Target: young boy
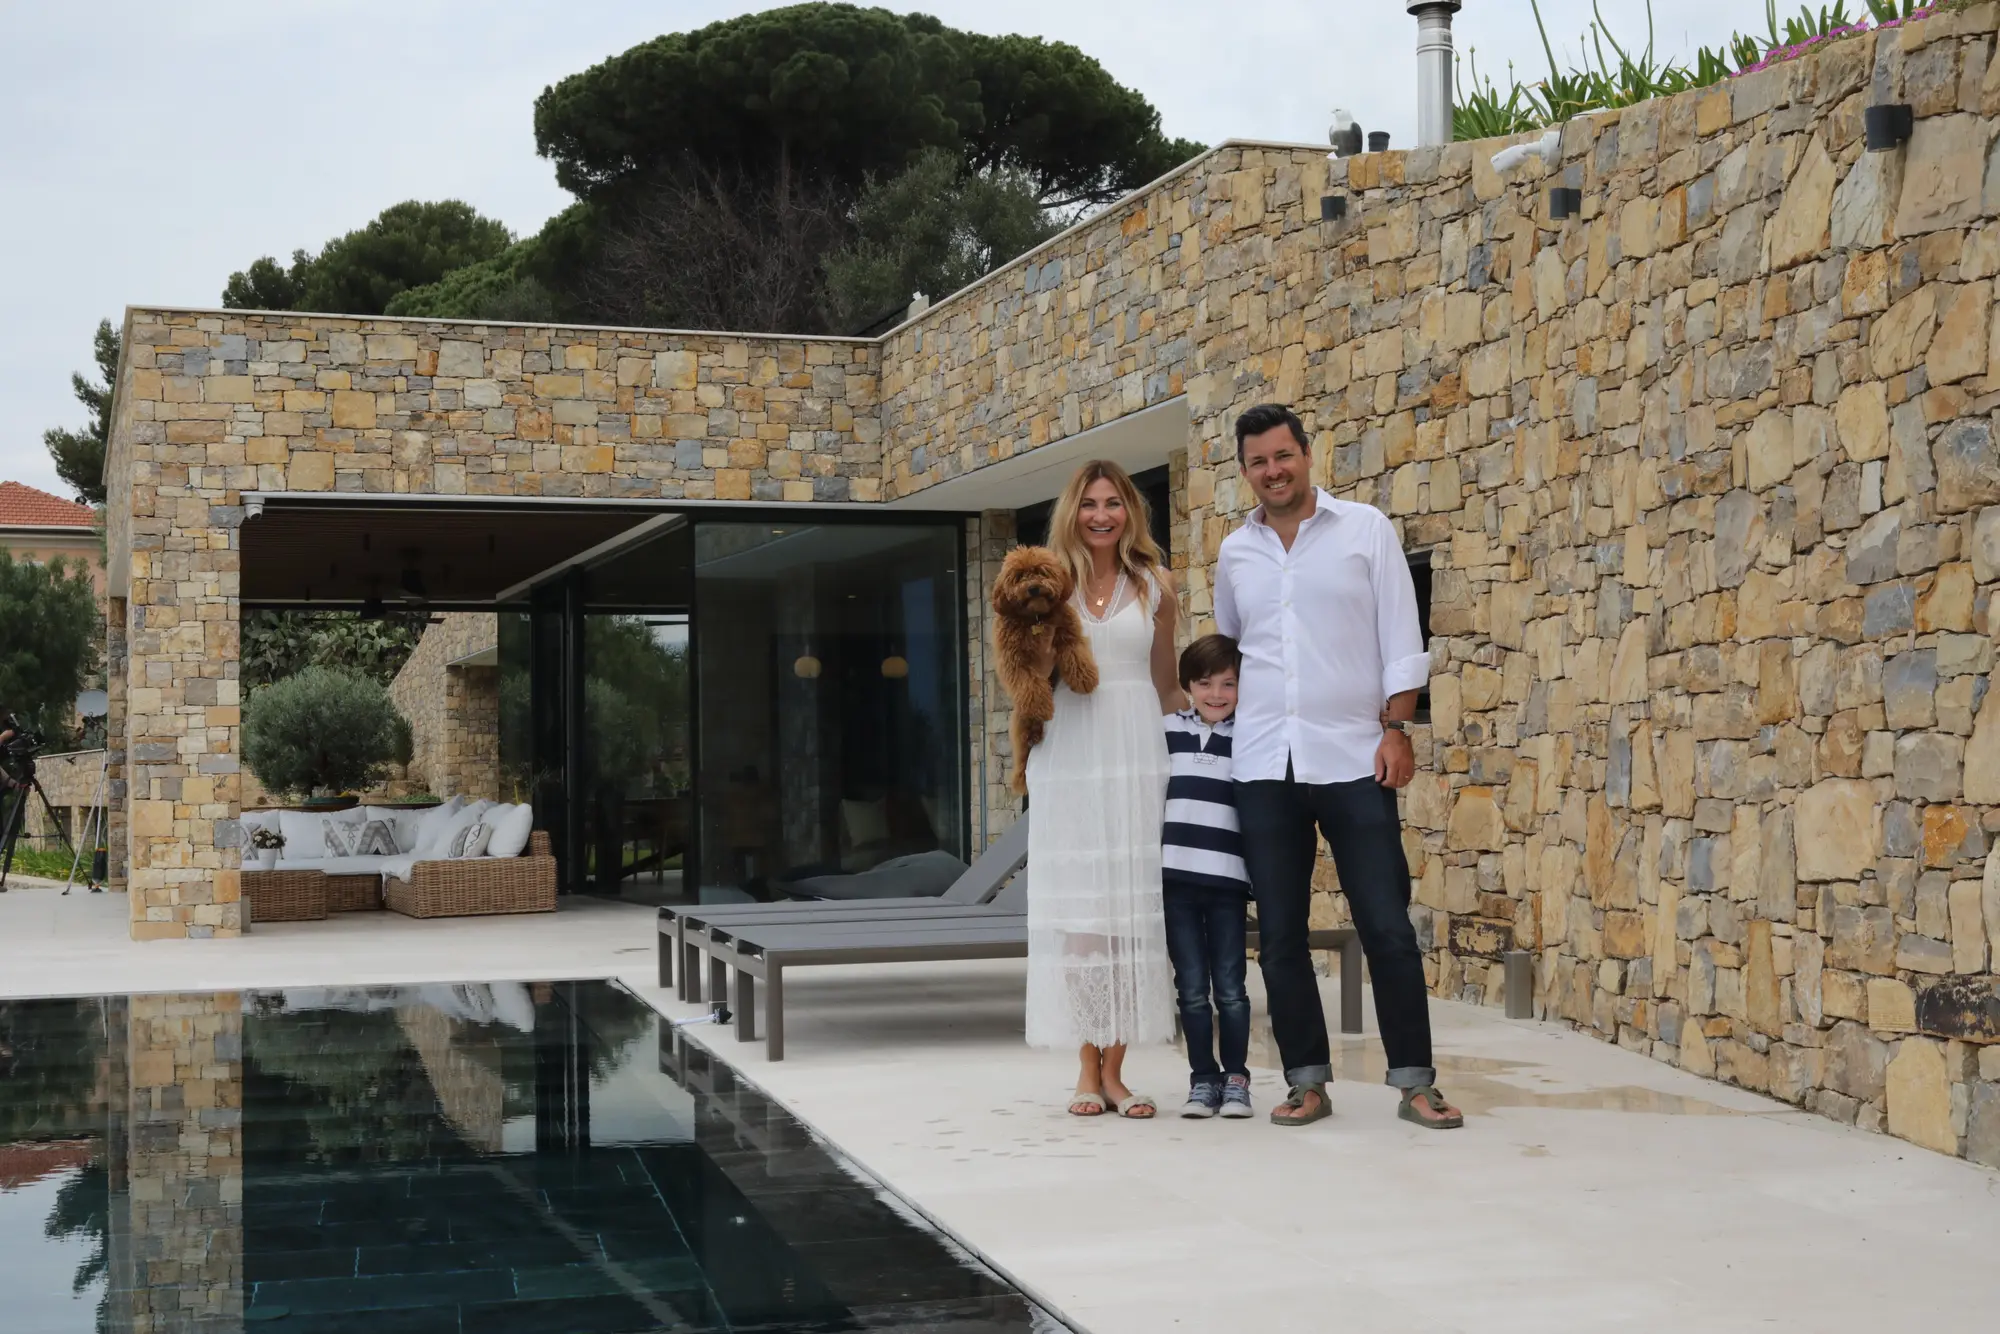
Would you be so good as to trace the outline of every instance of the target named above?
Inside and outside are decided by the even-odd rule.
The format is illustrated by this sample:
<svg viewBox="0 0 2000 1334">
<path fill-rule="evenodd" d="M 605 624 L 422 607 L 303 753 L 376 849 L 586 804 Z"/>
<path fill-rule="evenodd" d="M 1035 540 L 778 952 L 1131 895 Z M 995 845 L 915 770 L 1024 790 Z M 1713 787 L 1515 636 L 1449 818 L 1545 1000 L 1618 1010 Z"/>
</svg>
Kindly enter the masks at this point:
<svg viewBox="0 0 2000 1334">
<path fill-rule="evenodd" d="M 1167 939 L 1191 1069 L 1191 1091 L 1181 1114 L 1189 1118 L 1252 1116 L 1247 1059 L 1251 1012 L 1246 990 L 1246 907 L 1250 891 L 1234 799 L 1231 769 L 1232 725 L 1241 659 L 1235 639 L 1209 634 L 1190 644 L 1179 659 L 1179 681 L 1194 707 L 1164 719 L 1171 768 L 1163 832 L 1164 910 Z M 1219 1016 L 1220 1064 L 1215 1050 Z"/>
</svg>

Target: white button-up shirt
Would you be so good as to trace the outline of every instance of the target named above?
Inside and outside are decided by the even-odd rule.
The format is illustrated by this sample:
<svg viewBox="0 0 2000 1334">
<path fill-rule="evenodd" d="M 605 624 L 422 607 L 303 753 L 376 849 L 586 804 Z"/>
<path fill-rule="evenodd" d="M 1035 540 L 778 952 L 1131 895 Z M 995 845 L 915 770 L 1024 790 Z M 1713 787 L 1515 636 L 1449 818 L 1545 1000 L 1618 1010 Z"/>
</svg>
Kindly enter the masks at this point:
<svg viewBox="0 0 2000 1334">
<path fill-rule="evenodd" d="M 1427 685 L 1431 661 L 1424 647 L 1413 581 L 1395 530 L 1387 517 L 1370 505 L 1343 501 L 1316 487 L 1314 513 L 1301 522 L 1289 552 L 1258 509 L 1221 544 L 1214 584 L 1214 613 L 1219 631 L 1238 640 L 1243 659 L 1234 735 L 1233 776 L 1239 781 L 1284 779 L 1289 759 L 1296 780 L 1317 785 L 1371 777 L 1383 732 L 1379 718 L 1389 697 Z"/>
</svg>

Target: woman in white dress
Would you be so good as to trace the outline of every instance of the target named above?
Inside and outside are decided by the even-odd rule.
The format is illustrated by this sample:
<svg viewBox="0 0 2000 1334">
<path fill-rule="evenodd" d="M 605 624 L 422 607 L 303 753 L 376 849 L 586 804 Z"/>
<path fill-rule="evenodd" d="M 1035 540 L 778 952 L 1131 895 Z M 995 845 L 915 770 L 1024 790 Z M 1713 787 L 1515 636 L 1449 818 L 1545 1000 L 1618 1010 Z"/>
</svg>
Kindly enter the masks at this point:
<svg viewBox="0 0 2000 1334">
<path fill-rule="evenodd" d="M 1053 717 L 1025 765 L 1029 799 L 1027 1040 L 1031 1046 L 1078 1050 L 1080 1069 L 1069 1112 L 1097 1116 L 1109 1106 L 1135 1120 L 1156 1114 L 1152 1099 L 1134 1096 L 1121 1077 L 1128 1043 L 1172 1040 L 1175 1012 L 1162 906 L 1161 830 L 1169 767 L 1161 717 L 1179 705 L 1174 643 L 1177 602 L 1163 556 L 1150 534 L 1144 502 L 1124 469 L 1099 460 L 1079 468 L 1054 508 L 1048 544 L 1074 575 L 1075 600 L 1099 670 L 1099 686 L 1086 696 L 1055 686 Z"/>
</svg>

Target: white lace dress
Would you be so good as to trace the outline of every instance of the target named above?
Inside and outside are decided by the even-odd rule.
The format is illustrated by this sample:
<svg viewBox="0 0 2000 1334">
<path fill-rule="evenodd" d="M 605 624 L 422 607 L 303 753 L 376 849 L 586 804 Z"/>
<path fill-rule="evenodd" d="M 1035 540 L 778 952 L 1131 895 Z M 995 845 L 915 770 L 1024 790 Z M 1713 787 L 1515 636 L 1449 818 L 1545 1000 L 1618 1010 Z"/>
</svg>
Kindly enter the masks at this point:
<svg viewBox="0 0 2000 1334">
<path fill-rule="evenodd" d="M 1101 678 L 1095 692 L 1078 696 L 1059 683 L 1054 692 L 1054 715 L 1025 766 L 1029 797 L 1027 1042 L 1032 1046 L 1060 1049 L 1172 1040 L 1175 1013 L 1162 907 L 1161 830 L 1169 767 L 1158 696 L 1150 670 L 1157 593 L 1144 598 L 1122 580 L 1108 615 L 1099 621 L 1078 605 Z"/>
</svg>

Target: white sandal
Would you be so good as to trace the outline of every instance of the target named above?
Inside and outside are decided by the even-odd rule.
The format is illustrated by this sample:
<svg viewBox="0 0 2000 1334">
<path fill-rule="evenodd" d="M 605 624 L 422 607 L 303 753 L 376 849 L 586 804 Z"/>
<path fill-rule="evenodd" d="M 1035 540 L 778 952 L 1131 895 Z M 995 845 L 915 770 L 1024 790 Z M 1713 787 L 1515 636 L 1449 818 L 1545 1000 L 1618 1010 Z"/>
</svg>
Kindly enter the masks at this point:
<svg viewBox="0 0 2000 1334">
<path fill-rule="evenodd" d="M 1102 1115 L 1106 1109 L 1106 1100 L 1102 1093 L 1078 1090 L 1074 1092 L 1067 1106 L 1068 1113 L 1073 1116 L 1090 1117 Z"/>
<path fill-rule="evenodd" d="M 1158 1114 L 1157 1104 L 1151 1096 L 1142 1094 L 1132 1094 L 1121 1104 L 1107 1097 L 1107 1101 L 1120 1117 L 1127 1119 L 1155 1119 Z M 1147 1109 L 1147 1114 L 1142 1116 L 1133 1114 L 1133 1109 L 1142 1107 Z"/>
</svg>

